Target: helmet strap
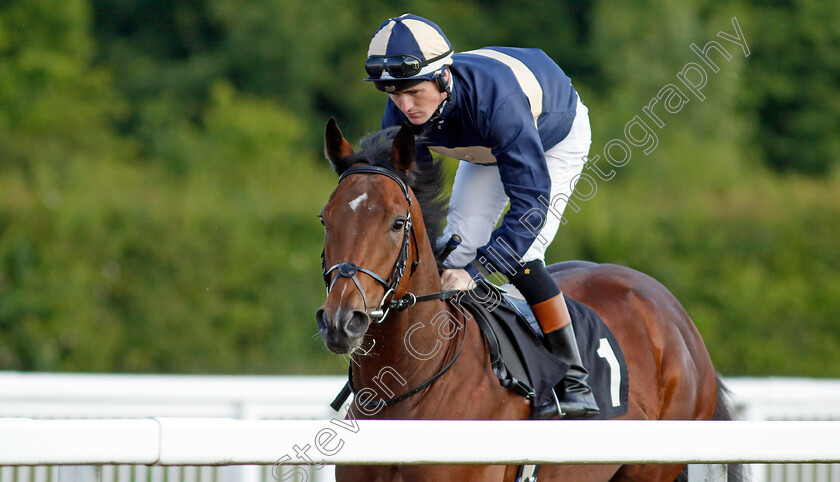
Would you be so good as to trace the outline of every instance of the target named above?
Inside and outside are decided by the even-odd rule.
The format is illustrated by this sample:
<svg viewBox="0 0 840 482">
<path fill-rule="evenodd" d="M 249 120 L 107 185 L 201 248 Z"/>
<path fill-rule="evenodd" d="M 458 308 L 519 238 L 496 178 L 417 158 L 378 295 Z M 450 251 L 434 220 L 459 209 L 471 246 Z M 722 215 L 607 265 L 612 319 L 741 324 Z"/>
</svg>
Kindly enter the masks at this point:
<svg viewBox="0 0 840 482">
<path fill-rule="evenodd" d="M 446 75 L 449 69 L 445 67 L 443 72 L 440 77 L 437 78 L 437 83 L 442 93 L 446 92 L 446 97 L 440 104 L 433 115 L 431 117 L 429 121 L 439 129 L 441 129 L 444 121 L 442 114 L 447 103 L 451 100 L 452 84 L 451 78 L 447 80 Z"/>
</svg>

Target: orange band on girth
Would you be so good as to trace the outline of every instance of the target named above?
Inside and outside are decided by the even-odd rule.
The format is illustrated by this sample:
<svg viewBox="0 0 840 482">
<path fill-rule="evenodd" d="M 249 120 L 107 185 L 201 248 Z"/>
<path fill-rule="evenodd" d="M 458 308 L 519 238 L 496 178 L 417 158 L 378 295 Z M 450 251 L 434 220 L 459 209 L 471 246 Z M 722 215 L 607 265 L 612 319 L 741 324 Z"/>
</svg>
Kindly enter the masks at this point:
<svg viewBox="0 0 840 482">
<path fill-rule="evenodd" d="M 558 330 L 570 324 L 571 319 L 562 293 L 547 300 L 530 306 L 543 332 L 546 333 Z"/>
</svg>

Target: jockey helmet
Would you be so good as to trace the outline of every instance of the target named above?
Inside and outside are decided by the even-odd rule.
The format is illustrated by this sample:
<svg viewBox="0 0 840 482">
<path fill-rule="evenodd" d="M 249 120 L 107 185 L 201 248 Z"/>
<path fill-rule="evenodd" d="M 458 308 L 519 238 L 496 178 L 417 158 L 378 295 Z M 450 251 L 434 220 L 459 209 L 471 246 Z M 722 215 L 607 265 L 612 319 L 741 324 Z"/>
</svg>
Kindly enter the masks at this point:
<svg viewBox="0 0 840 482">
<path fill-rule="evenodd" d="M 446 91 L 447 84 L 443 76 L 446 66 L 452 64 L 452 45 L 441 29 L 434 23 L 424 18 L 411 14 L 405 14 L 387 20 L 380 26 L 371 39 L 365 65 L 368 76 L 364 81 L 372 81 L 379 90 L 390 93 L 405 90 L 425 80 L 437 80 L 441 91 Z"/>
</svg>

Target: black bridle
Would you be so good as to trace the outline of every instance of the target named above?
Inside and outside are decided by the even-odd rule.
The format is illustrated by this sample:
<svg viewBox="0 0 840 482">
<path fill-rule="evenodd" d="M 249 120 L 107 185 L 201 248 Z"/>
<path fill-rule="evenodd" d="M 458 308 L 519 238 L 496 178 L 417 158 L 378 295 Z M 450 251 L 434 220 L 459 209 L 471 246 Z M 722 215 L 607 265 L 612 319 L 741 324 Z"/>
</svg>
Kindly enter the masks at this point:
<svg viewBox="0 0 840 482">
<path fill-rule="evenodd" d="M 337 280 L 343 276 L 351 279 L 361 294 L 366 311 L 372 320 L 382 323 L 392 307 L 401 310 L 412 306 L 418 300 L 413 294 L 408 293 L 405 298 L 394 300 L 393 296 L 406 270 L 410 237 L 414 237 L 415 257 L 411 267 L 412 272 L 420 262 L 419 249 L 413 227 L 410 209 L 412 203 L 408 188 L 404 181 L 391 171 L 382 167 L 366 165 L 358 165 L 350 168 L 343 172 L 339 179 L 339 183 L 347 177 L 353 174 L 363 173 L 383 175 L 395 181 L 401 189 L 408 204 L 406 212 L 406 219 L 403 228 L 404 233 L 401 247 L 396 261 L 387 280 L 370 270 L 359 266 L 351 262 L 338 263 L 327 269 L 324 254 L 322 250 L 322 272 L 328 294 Z M 376 309 L 368 312 L 368 307 L 366 294 L 357 277 L 358 272 L 366 274 L 385 287 L 385 292 L 381 301 Z M 330 282 L 330 276 L 334 271 L 336 275 Z"/>
<path fill-rule="evenodd" d="M 358 272 L 365 273 L 385 287 L 385 292 L 378 308 L 368 313 L 372 320 L 382 323 L 391 309 L 400 311 L 412 307 L 418 302 L 434 300 L 445 300 L 458 296 L 459 290 L 449 290 L 418 296 L 409 292 L 399 299 L 392 298 L 406 270 L 410 237 L 414 237 L 415 251 L 415 258 L 412 263 L 410 276 L 420 262 L 419 249 L 413 227 L 410 210 L 412 202 L 406 183 L 390 170 L 382 167 L 366 165 L 359 165 L 348 169 L 339 177 L 339 183 L 350 175 L 359 173 L 384 175 L 395 181 L 402 191 L 408 204 L 402 244 L 396 261 L 387 280 L 370 270 L 358 266 L 351 262 L 338 263 L 327 269 L 324 250 L 321 255 L 322 272 L 328 295 L 336 281 L 342 277 L 350 278 L 361 294 L 367 312 L 367 301 L 365 293 L 357 277 Z M 381 400 L 364 402 L 365 407 L 372 408 L 390 405 L 406 399 L 425 389 L 449 370 L 457 359 L 466 340 L 466 333 L 456 353 L 446 366 L 433 376 L 415 388 L 401 395 L 388 400 Z M 351 393 L 355 394 L 352 378 L 352 368 L 350 366 L 347 383 L 331 405 L 337 411 Z M 334 271 L 337 275 L 330 281 L 330 276 Z"/>
</svg>

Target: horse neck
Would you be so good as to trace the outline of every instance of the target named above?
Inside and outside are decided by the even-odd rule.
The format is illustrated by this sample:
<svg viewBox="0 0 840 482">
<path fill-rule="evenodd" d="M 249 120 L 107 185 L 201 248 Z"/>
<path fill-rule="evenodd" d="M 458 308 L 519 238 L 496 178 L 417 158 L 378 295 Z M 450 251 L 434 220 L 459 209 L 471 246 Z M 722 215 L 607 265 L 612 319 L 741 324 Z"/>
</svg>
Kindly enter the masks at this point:
<svg viewBox="0 0 840 482">
<path fill-rule="evenodd" d="M 455 326 L 450 324 L 460 315 L 442 300 L 423 301 L 404 311 L 392 311 L 382 323 L 371 326 L 361 351 L 350 359 L 356 391 L 365 387 L 373 389 L 384 400 L 400 395 L 416 387 L 435 375 L 452 360 L 463 338 L 460 332 L 451 333 L 446 330 Z M 419 231 L 417 237 L 421 262 L 408 276 L 407 291 L 418 296 L 441 291 L 441 283 L 433 252 L 424 232 Z"/>
</svg>

